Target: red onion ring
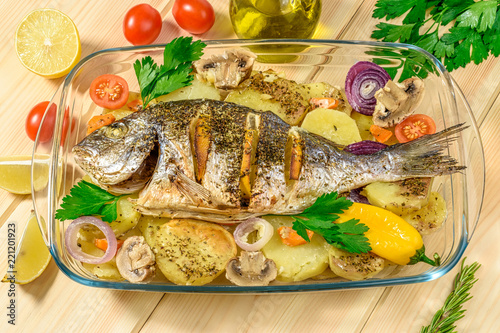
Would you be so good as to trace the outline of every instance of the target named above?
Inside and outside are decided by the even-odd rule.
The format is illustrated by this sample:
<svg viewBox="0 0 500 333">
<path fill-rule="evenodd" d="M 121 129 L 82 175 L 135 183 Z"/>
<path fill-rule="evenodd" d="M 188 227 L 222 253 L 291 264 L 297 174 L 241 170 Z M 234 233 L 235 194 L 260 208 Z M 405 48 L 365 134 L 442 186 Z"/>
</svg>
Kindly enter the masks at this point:
<svg viewBox="0 0 500 333">
<path fill-rule="evenodd" d="M 368 140 L 358 142 L 347 145 L 344 149 L 344 151 L 346 151 L 356 155 L 363 155 L 372 154 L 377 152 L 387 147 L 389 147 L 385 144 L 374 141 Z"/>
<path fill-rule="evenodd" d="M 384 87 L 387 81 L 391 79 L 390 75 L 383 68 L 376 64 L 368 61 L 359 61 L 350 68 L 347 74 L 345 84 L 345 89 L 347 100 L 354 110 L 363 114 L 371 116 L 374 111 L 376 103 L 376 99 L 374 95 L 376 91 Z"/>
<path fill-rule="evenodd" d="M 365 196 L 360 193 L 362 189 L 363 188 L 359 188 L 357 189 L 351 190 L 348 196 L 347 195 L 347 199 L 354 202 L 366 204 L 370 204 L 368 200 Z"/>
<path fill-rule="evenodd" d="M 236 244 L 242 249 L 246 251 L 257 251 L 263 248 L 266 243 L 270 240 L 274 232 L 274 229 L 270 223 L 265 220 L 261 218 L 251 218 L 239 224 L 236 228 L 233 234 Z M 248 243 L 248 235 L 253 232 L 257 230 L 257 235 L 259 239 L 253 243 Z"/>
<path fill-rule="evenodd" d="M 67 228 L 65 234 L 65 242 L 68 253 L 75 259 L 85 263 L 94 264 L 101 264 L 110 261 L 116 253 L 117 249 L 117 241 L 114 232 L 108 224 L 97 218 L 92 216 L 83 216 L 74 220 Z M 84 225 L 91 225 L 95 226 L 101 230 L 106 238 L 108 245 L 106 252 L 102 257 L 96 257 L 83 252 L 77 244 L 78 232 Z"/>
</svg>

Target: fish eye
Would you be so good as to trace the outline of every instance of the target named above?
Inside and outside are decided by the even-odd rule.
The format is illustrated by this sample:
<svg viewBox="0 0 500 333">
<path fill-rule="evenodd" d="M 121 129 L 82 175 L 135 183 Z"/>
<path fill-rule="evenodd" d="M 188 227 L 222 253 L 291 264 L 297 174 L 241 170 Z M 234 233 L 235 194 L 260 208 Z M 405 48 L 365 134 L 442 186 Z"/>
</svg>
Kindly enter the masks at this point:
<svg viewBox="0 0 500 333">
<path fill-rule="evenodd" d="M 128 131 L 128 126 L 123 123 L 119 122 L 115 122 L 107 126 L 105 133 L 105 136 L 112 139 L 117 139 L 121 138 L 125 135 L 126 135 Z"/>
</svg>

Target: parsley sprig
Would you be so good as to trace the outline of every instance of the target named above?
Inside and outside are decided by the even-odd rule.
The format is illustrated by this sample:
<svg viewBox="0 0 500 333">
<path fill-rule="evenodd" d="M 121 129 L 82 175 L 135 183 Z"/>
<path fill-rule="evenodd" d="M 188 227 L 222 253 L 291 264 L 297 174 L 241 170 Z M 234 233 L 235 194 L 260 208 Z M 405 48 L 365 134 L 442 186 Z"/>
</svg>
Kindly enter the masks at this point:
<svg viewBox="0 0 500 333">
<path fill-rule="evenodd" d="M 65 196 L 62 200 L 61 208 L 56 211 L 55 218 L 61 220 L 72 220 L 82 216 L 92 215 L 99 216 L 103 221 L 112 222 L 117 219 L 117 201 L 124 195 L 116 196 L 111 194 L 97 186 L 86 181 L 82 180 L 72 187 L 69 194 Z"/>
<path fill-rule="evenodd" d="M 203 54 L 203 48 L 207 45 L 199 40 L 192 43 L 192 37 L 180 37 L 173 40 L 165 46 L 164 53 L 164 62 L 162 66 L 155 63 L 151 56 L 144 57 L 141 61 L 137 59 L 133 66 L 139 83 L 143 105 L 146 106 L 155 98 L 172 92 L 176 90 L 190 85 L 193 78 L 191 74 L 192 70 L 192 62 L 200 59 Z"/>
<path fill-rule="evenodd" d="M 500 0 L 484 0 L 476 2 L 472 0 L 378 0 L 373 14 L 374 18 L 385 18 L 389 20 L 405 15 L 401 25 L 382 22 L 376 25 L 378 29 L 373 31 L 371 37 L 377 39 L 388 42 L 394 42 L 398 41 L 415 45 L 421 47 L 434 55 L 443 62 L 448 71 L 463 67 L 472 61 L 478 65 L 490 55 L 500 56 Z M 417 61 L 423 59 L 414 59 L 414 63 L 404 63 L 401 80 L 411 76 L 426 77 L 431 66 L 422 65 Z M 443 27 L 452 24 L 450 28 L 443 33 Z"/>
<path fill-rule="evenodd" d="M 306 229 L 310 230 L 323 236 L 328 243 L 334 246 L 352 253 L 365 253 L 371 250 L 368 240 L 363 234 L 369 230 L 367 226 L 354 219 L 341 223 L 333 223 L 338 219 L 340 214 L 351 206 L 352 202 L 343 197 L 339 198 L 335 192 L 320 196 L 313 205 L 306 209 L 301 214 L 292 216 L 294 220 L 292 228 L 303 238 L 309 242 L 310 240 L 307 234 Z"/>
</svg>

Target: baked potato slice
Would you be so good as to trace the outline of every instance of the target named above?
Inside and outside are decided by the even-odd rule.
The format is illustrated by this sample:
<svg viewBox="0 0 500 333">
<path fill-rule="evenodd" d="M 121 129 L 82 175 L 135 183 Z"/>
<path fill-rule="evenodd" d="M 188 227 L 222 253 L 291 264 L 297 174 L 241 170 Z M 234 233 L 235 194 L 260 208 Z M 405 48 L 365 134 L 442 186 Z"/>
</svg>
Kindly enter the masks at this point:
<svg viewBox="0 0 500 333">
<path fill-rule="evenodd" d="M 155 235 L 153 250 L 155 254 L 157 264 L 164 276 L 173 283 L 180 285 L 203 285 L 211 282 L 223 272 L 230 259 L 236 256 L 237 248 L 233 236 L 221 226 L 213 223 L 189 219 L 173 219 L 159 227 Z"/>
</svg>

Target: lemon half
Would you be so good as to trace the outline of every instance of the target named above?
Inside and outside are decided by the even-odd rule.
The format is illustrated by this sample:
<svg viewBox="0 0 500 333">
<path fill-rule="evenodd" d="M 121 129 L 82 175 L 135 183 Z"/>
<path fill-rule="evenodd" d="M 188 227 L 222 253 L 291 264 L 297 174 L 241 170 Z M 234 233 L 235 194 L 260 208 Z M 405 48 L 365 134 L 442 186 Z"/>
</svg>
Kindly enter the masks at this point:
<svg viewBox="0 0 500 333">
<path fill-rule="evenodd" d="M 50 253 L 44 241 L 39 227 L 37 221 L 36 217 L 33 212 L 29 219 L 17 248 L 15 258 L 15 264 L 8 267 L 8 272 L 2 280 L 2 282 L 14 282 L 18 284 L 25 284 L 34 280 L 43 273 L 50 261 L 51 257 Z"/>
<path fill-rule="evenodd" d="M 18 27 L 15 36 L 15 46 L 18 57 L 23 65 L 31 71 L 46 78 L 57 78 L 66 75 L 76 65 L 80 58 L 81 52 L 81 45 L 77 28 L 71 19 L 63 13 L 54 9 L 38 9 L 31 12 L 23 18 Z"/>
</svg>

